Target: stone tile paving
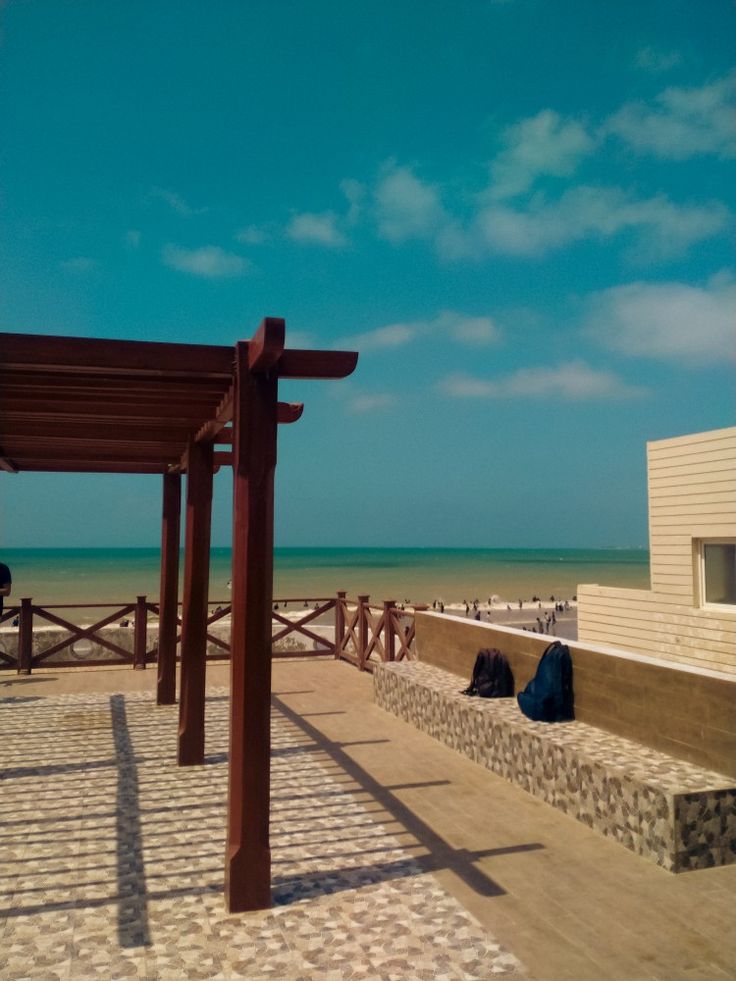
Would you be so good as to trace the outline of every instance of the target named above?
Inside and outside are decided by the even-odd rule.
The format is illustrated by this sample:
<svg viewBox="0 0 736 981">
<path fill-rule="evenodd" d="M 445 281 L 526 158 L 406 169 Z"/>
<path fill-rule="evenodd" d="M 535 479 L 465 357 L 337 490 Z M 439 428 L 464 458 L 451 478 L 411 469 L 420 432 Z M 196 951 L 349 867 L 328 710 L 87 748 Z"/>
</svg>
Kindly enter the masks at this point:
<svg viewBox="0 0 736 981">
<path fill-rule="evenodd" d="M 260 913 L 228 915 L 222 893 L 226 785 L 227 693 L 213 688 L 207 700 L 207 765 L 180 769 L 175 764 L 177 706 L 156 706 L 150 694 L 82 694 L 0 698 L 0 975 L 3 979 L 160 978 L 400 979 L 470 979 L 523 973 L 518 960 L 486 933 L 369 811 L 370 800 L 318 744 L 278 712 L 273 714 L 272 839 L 274 909 Z"/>
</svg>

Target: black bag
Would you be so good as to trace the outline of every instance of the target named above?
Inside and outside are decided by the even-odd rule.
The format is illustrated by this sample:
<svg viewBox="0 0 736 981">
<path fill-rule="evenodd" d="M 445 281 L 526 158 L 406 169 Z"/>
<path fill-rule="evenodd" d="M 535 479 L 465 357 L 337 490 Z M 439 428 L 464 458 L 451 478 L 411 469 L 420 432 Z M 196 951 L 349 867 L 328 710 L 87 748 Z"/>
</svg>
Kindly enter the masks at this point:
<svg viewBox="0 0 736 981">
<path fill-rule="evenodd" d="M 570 721 L 574 719 L 572 678 L 572 663 L 569 648 L 556 640 L 547 647 L 539 663 L 535 677 L 530 681 L 524 690 L 517 695 L 518 703 L 525 716 L 534 721 L 553 722 Z"/>
<path fill-rule="evenodd" d="M 487 698 L 513 697 L 514 689 L 513 676 L 506 657 L 496 649 L 483 649 L 478 652 L 473 670 L 470 686 L 461 693 Z"/>
</svg>

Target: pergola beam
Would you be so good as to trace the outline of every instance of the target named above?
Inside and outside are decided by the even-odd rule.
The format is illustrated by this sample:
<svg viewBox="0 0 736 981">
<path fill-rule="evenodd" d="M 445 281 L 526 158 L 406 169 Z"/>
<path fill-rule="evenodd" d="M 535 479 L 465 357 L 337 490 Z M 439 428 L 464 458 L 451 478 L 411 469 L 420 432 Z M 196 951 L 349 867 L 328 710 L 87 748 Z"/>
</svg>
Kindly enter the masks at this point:
<svg viewBox="0 0 736 981">
<path fill-rule="evenodd" d="M 200 377 L 209 375 L 227 377 L 232 376 L 232 358 L 231 349 L 218 346 L 96 339 L 48 335 L 43 337 L 43 345 L 39 345 L 38 338 L 33 335 L 4 333 L 0 345 L 0 354 L 3 365 L 15 368 L 26 368 L 35 371 L 49 370 L 53 373 L 61 368 L 76 374 L 103 370 L 108 374 L 128 376 L 137 373 L 142 375 L 172 377 L 190 372 Z"/>
</svg>

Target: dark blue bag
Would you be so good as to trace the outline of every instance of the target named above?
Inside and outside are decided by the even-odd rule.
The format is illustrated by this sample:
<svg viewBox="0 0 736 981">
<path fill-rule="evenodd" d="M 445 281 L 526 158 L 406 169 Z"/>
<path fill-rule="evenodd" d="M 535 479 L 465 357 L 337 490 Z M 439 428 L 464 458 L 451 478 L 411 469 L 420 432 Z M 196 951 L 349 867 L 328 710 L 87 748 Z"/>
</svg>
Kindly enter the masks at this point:
<svg viewBox="0 0 736 981">
<path fill-rule="evenodd" d="M 553 722 L 570 721 L 574 719 L 572 678 L 572 663 L 569 648 L 556 640 L 547 647 L 539 663 L 535 676 L 517 696 L 518 703 L 525 716 L 534 721 Z"/>
</svg>

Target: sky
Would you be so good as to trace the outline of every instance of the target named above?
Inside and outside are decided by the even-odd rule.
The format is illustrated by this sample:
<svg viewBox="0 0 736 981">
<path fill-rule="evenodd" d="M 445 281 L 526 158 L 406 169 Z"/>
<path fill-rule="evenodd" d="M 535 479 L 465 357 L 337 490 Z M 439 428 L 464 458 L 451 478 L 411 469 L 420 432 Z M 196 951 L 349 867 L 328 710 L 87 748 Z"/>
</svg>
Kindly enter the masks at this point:
<svg viewBox="0 0 736 981">
<path fill-rule="evenodd" d="M 728 0 L 366 0 L 352 5 L 336 0 L 125 0 L 7 0 L 0 8 L 0 329 L 15 332 L 223 344 L 250 337 L 264 315 L 286 318 L 288 346 L 359 350 L 358 368 L 349 380 L 281 382 L 280 397 L 306 403 L 301 421 L 280 428 L 276 499 L 276 545 L 479 547 L 646 546 L 646 441 L 733 425 L 736 300 L 733 227 L 736 143 L 736 4 Z M 162 482 L 156 476 L 0 474 L 0 547 L 158 545 Z M 228 545 L 231 516 L 230 478 L 223 470 L 216 476 L 212 543 Z"/>
</svg>

